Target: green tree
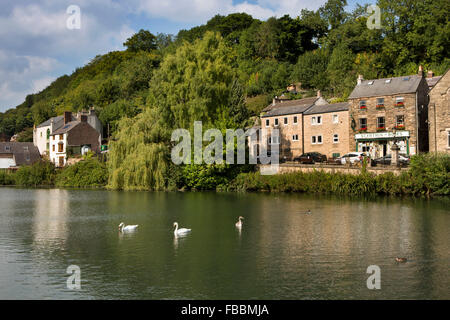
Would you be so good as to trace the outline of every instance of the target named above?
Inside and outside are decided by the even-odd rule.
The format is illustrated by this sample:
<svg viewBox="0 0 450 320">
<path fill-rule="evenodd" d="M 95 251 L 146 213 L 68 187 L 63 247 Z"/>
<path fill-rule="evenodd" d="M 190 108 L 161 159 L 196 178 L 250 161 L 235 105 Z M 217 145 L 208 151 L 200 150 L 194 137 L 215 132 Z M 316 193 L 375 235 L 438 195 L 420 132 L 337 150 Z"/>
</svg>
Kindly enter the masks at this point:
<svg viewBox="0 0 450 320">
<path fill-rule="evenodd" d="M 156 42 L 157 38 L 151 33 L 147 30 L 145 30 L 141 29 L 141 30 L 128 39 L 127 40 L 123 45 L 128 48 L 126 49 L 133 52 L 143 51 L 147 51 L 149 52 L 153 50 L 157 49 L 157 44 Z"/>
</svg>

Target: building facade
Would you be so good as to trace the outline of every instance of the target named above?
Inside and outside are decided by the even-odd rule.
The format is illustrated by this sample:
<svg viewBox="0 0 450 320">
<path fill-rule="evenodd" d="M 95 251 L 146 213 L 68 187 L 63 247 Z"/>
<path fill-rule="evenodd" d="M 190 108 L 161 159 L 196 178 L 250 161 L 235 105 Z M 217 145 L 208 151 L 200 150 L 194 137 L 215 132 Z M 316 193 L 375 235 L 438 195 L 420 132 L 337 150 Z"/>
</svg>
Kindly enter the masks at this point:
<svg viewBox="0 0 450 320">
<path fill-rule="evenodd" d="M 261 116 L 261 139 L 262 143 L 261 148 L 271 151 L 273 145 L 278 145 L 280 159 L 289 160 L 301 155 L 304 151 L 305 146 L 304 135 L 304 112 L 314 106 L 329 104 L 321 95 L 319 91 L 317 97 L 307 98 L 296 100 L 280 101 L 274 100 L 272 104 L 265 108 Z M 279 133 L 278 137 L 273 134 L 273 129 L 277 129 Z"/>
<path fill-rule="evenodd" d="M 433 87 L 429 93 L 429 111 L 428 113 L 429 117 L 428 121 L 429 125 L 429 146 L 430 152 L 443 152 L 450 153 L 450 72 L 450 68 L 439 80 Z"/>
<path fill-rule="evenodd" d="M 428 85 L 421 68 L 417 75 L 369 80 L 364 80 L 362 76 L 358 77 L 357 85 L 349 97 L 349 135 L 350 151 L 357 151 L 368 152 L 372 158 L 381 157 L 390 154 L 392 145 L 396 142 L 400 149 L 400 153 L 410 155 L 428 151 Z"/>
<path fill-rule="evenodd" d="M 73 156 L 82 155 L 89 151 L 92 151 L 96 153 L 100 152 L 101 138 L 100 133 L 87 123 L 87 116 L 82 116 L 80 121 L 76 120 L 71 122 L 72 116 L 70 112 L 65 112 L 64 117 L 64 124 L 62 127 L 50 134 L 50 146 L 49 157 L 50 161 L 54 163 L 56 167 L 62 167 L 66 165 L 68 158 Z"/>
<path fill-rule="evenodd" d="M 38 148 L 41 155 L 48 157 L 50 152 L 50 135 L 57 130 L 61 128 L 64 124 L 64 117 L 62 114 L 61 116 L 53 117 L 35 127 L 33 131 L 33 141 L 34 145 Z M 89 111 L 79 111 L 75 116 L 71 115 L 70 121 L 81 121 L 82 116 L 87 116 L 87 123 L 93 127 L 100 135 L 102 137 L 103 128 L 101 123 L 96 114 L 94 109 L 90 107 Z"/>
<path fill-rule="evenodd" d="M 349 103 L 340 103 L 324 105 L 316 105 L 304 112 L 304 153 L 309 152 L 318 152 L 327 156 L 327 158 L 337 158 L 349 152 L 349 133 L 348 129 L 349 115 Z"/>
</svg>

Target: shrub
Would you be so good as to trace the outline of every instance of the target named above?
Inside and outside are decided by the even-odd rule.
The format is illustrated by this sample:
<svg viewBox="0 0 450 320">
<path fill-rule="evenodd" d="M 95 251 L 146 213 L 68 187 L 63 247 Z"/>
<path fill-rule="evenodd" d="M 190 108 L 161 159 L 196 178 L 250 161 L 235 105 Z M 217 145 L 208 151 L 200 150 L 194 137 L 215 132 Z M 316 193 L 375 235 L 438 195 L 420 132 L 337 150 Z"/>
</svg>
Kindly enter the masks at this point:
<svg viewBox="0 0 450 320">
<path fill-rule="evenodd" d="M 95 158 L 86 158 L 88 159 L 79 162 L 71 166 L 65 168 L 60 172 L 56 178 L 55 185 L 59 187 L 78 187 L 82 188 L 91 187 L 103 187 L 107 184 L 108 180 L 108 172 L 105 164 L 99 161 Z"/>
<path fill-rule="evenodd" d="M 22 166 L 13 174 L 14 178 L 15 184 L 21 186 L 44 186 L 53 185 L 55 177 L 55 167 L 51 162 L 47 161 L 40 161 L 28 166 Z"/>
</svg>

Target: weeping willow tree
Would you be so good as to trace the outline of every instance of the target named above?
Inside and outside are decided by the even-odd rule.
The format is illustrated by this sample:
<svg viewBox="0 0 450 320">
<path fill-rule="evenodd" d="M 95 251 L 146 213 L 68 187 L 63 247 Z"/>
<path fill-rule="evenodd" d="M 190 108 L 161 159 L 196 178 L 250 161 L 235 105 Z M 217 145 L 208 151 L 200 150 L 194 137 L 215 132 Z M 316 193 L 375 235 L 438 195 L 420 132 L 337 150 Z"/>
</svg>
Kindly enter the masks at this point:
<svg viewBox="0 0 450 320">
<path fill-rule="evenodd" d="M 137 190 L 162 190 L 167 188 L 169 175 L 173 175 L 173 165 L 170 161 L 170 139 L 172 131 L 179 128 L 189 129 L 192 134 L 194 121 L 202 121 L 204 130 L 214 126 L 223 126 L 224 115 L 228 114 L 237 119 L 242 119 L 247 117 L 235 113 L 246 112 L 240 103 L 240 99 L 232 98 L 236 85 L 235 53 L 218 34 L 208 32 L 202 38 L 193 43 L 185 43 L 177 49 L 176 53 L 167 55 L 150 81 L 148 98 L 145 111 L 134 118 L 124 118 L 119 123 L 119 127 L 114 139 L 111 143 L 109 165 L 109 187 L 114 189 Z M 235 127 L 237 123 L 226 123 Z"/>
</svg>

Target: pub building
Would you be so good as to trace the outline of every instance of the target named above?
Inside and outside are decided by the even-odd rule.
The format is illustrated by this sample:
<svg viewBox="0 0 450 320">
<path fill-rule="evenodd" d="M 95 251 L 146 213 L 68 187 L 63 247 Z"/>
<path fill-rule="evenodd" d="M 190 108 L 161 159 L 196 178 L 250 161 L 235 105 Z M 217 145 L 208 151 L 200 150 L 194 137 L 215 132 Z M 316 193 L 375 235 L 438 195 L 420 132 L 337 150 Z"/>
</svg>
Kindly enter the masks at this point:
<svg viewBox="0 0 450 320">
<path fill-rule="evenodd" d="M 400 148 L 399 154 L 411 155 L 428 151 L 428 129 L 427 125 L 428 111 L 428 85 L 421 66 L 417 75 L 413 75 L 370 80 L 364 80 L 362 75 L 359 75 L 356 86 L 349 97 L 349 130 L 350 134 L 349 145 L 350 151 L 368 152 L 373 159 L 391 154 L 391 147 L 395 142 Z"/>
</svg>

